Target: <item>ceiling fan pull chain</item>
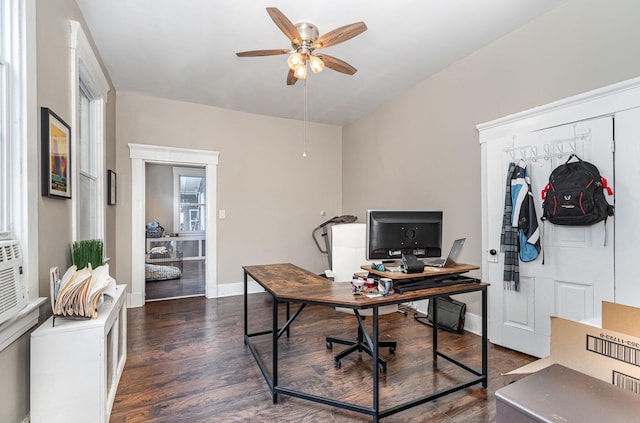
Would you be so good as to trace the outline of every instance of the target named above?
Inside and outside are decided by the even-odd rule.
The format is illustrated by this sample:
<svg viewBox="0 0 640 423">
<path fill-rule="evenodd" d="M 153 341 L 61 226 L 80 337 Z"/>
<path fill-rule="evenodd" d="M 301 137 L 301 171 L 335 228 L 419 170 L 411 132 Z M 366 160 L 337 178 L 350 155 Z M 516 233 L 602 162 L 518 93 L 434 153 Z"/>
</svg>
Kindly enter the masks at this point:
<svg viewBox="0 0 640 423">
<path fill-rule="evenodd" d="M 304 109 L 303 113 L 304 125 L 304 145 L 302 157 L 307 157 L 307 152 L 306 154 L 307 146 L 307 79 L 304 79 Z"/>
</svg>

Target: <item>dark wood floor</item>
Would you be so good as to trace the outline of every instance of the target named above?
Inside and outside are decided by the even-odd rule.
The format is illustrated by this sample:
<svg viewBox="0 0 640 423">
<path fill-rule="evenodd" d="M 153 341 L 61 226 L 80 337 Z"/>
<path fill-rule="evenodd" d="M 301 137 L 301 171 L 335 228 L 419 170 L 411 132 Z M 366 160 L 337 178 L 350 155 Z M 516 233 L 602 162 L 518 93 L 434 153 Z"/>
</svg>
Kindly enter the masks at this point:
<svg viewBox="0 0 640 423">
<path fill-rule="evenodd" d="M 265 381 L 243 340 L 243 304 L 241 296 L 215 299 L 200 297 L 147 303 L 144 307 L 128 310 L 128 359 L 118 388 L 110 423 L 189 422 L 365 422 L 372 420 L 367 416 L 282 395 L 278 404 L 273 404 Z M 308 306 L 292 326 L 292 337 L 280 339 L 280 382 L 286 386 L 371 406 L 371 388 L 370 358 L 357 354 L 344 358 L 341 369 L 333 369 L 332 351 L 325 348 L 324 335 L 355 336 L 355 318 L 322 306 Z M 381 338 L 398 340 L 398 351 L 392 356 L 383 348 L 380 353 L 389 358 L 387 373 L 380 376 L 381 403 L 386 408 L 424 391 L 431 391 L 462 380 L 466 375 L 445 360 L 439 360 L 437 371 L 431 360 L 431 329 L 414 320 L 411 313 L 407 317 L 396 313 L 381 317 Z M 495 421 L 495 391 L 519 378 L 502 374 L 529 362 L 534 358 L 489 344 L 489 386 L 486 390 L 476 386 L 386 418 L 383 422 L 481 423 Z M 440 331 L 439 344 L 442 350 L 476 367 L 480 368 L 480 337 L 470 333 L 459 335 Z M 270 326 L 271 301 L 267 294 L 250 295 L 250 331 L 266 329 Z M 269 364 L 269 336 L 253 338 Z M 334 352 L 343 347 L 335 345 Z"/>
<path fill-rule="evenodd" d="M 159 280 L 146 282 L 145 289 L 145 295 L 146 301 L 154 301 L 172 298 L 178 298 L 192 296 L 201 296 L 205 295 L 205 260 L 186 260 L 181 263 L 182 270 L 180 278 L 169 280 Z"/>
</svg>

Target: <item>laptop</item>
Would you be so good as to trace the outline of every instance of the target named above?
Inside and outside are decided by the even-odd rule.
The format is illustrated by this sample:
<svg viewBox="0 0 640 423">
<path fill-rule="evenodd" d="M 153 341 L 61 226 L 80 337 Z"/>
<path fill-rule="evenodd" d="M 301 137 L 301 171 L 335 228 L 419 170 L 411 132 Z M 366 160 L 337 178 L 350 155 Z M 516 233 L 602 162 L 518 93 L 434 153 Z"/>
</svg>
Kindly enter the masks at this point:
<svg viewBox="0 0 640 423">
<path fill-rule="evenodd" d="M 435 259 L 424 259 L 423 261 L 426 266 L 441 268 L 450 265 L 455 265 L 457 259 L 466 239 L 465 238 L 455 240 L 448 255 L 445 259 L 441 258 Z"/>
</svg>

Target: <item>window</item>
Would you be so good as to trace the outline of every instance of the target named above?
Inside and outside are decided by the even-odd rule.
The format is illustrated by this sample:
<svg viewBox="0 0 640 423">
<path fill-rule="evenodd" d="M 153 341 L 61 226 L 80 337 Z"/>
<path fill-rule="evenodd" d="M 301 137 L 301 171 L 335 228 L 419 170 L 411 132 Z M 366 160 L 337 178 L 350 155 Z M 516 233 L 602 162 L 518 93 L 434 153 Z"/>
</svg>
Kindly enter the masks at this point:
<svg viewBox="0 0 640 423">
<path fill-rule="evenodd" d="M 72 124 L 72 139 L 76 154 L 72 154 L 72 169 L 74 169 L 76 184 L 72 185 L 74 236 L 75 240 L 104 239 L 105 227 L 105 190 L 106 180 L 104 139 L 105 135 L 105 106 L 109 89 L 108 83 L 86 36 L 78 22 L 71 21 L 71 38 L 73 91 L 72 98 L 74 102 Z"/>
<path fill-rule="evenodd" d="M 27 78 L 35 79 L 34 73 L 27 73 L 27 63 L 31 63 L 35 55 L 34 39 L 35 35 L 35 18 L 28 17 L 27 10 L 33 3 L 17 0 L 0 0 L 0 233 L 8 233 L 20 240 L 25 258 L 35 259 L 37 238 L 36 231 L 32 229 L 32 223 L 37 220 L 37 195 L 40 181 L 33 178 L 29 179 L 27 175 L 37 174 L 36 163 L 30 158 L 37 153 L 37 119 L 38 111 L 36 107 L 30 108 L 26 106 L 35 99 L 35 90 L 28 90 Z M 32 243 L 32 254 L 27 250 L 30 239 Z M 33 52 L 28 46 L 33 47 Z M 31 25 L 27 25 L 28 19 Z"/>
<path fill-rule="evenodd" d="M 10 137 L 8 125 L 9 119 L 9 106 L 10 102 L 9 91 L 10 60 L 9 37 L 11 34 L 11 28 L 8 17 L 9 1 L 0 0 L 0 42 L 0 233 L 9 232 L 10 230 L 11 212 L 10 208 L 11 200 L 9 190 L 11 179 L 11 165 L 9 143 Z"/>
<path fill-rule="evenodd" d="M 98 200 L 98 185 L 101 181 L 97 171 L 97 162 L 102 156 L 98 151 L 98 143 L 92 133 L 96 125 L 94 114 L 93 100 L 86 86 L 80 80 L 79 93 L 78 122 L 77 132 L 78 148 L 78 181 L 77 200 L 79 204 L 90 205 L 94 207 L 81 207 L 78 215 L 77 240 L 97 239 L 101 237 L 98 227 L 100 223 L 96 217 L 99 206 Z"/>
<path fill-rule="evenodd" d="M 206 191 L 206 185 L 205 170 L 200 168 L 195 168 L 173 167 L 174 179 L 174 231 L 181 233 L 201 233 L 205 231 Z"/>
<path fill-rule="evenodd" d="M 38 319 L 39 289 L 37 251 L 38 239 L 37 224 L 38 220 L 37 209 L 40 190 L 40 180 L 29 175 L 38 175 L 38 123 L 39 109 L 37 105 L 35 61 L 36 51 L 36 25 L 35 2 L 22 0 L 0 0 L 0 235 L 9 234 L 19 240 L 23 258 L 24 281 L 29 304 L 19 313 L 15 319 L 0 326 L 0 351 L 29 330 Z"/>
</svg>

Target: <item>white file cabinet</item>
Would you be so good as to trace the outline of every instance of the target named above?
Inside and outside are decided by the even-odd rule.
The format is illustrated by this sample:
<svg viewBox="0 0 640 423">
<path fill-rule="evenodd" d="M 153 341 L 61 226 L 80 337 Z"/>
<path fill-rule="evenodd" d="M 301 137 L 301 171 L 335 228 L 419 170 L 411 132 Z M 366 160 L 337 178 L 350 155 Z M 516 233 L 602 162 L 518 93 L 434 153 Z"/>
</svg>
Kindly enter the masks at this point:
<svg viewBox="0 0 640 423">
<path fill-rule="evenodd" d="M 111 302 L 105 296 L 105 302 L 99 310 L 97 319 L 85 320 L 73 320 L 58 318 L 51 317 L 31 334 L 31 380 L 30 411 L 31 423 L 53 423 L 57 422 L 74 423 L 108 423 L 119 380 L 125 365 L 127 344 L 127 311 L 124 305 L 126 285 L 117 285 L 116 298 Z"/>
</svg>

